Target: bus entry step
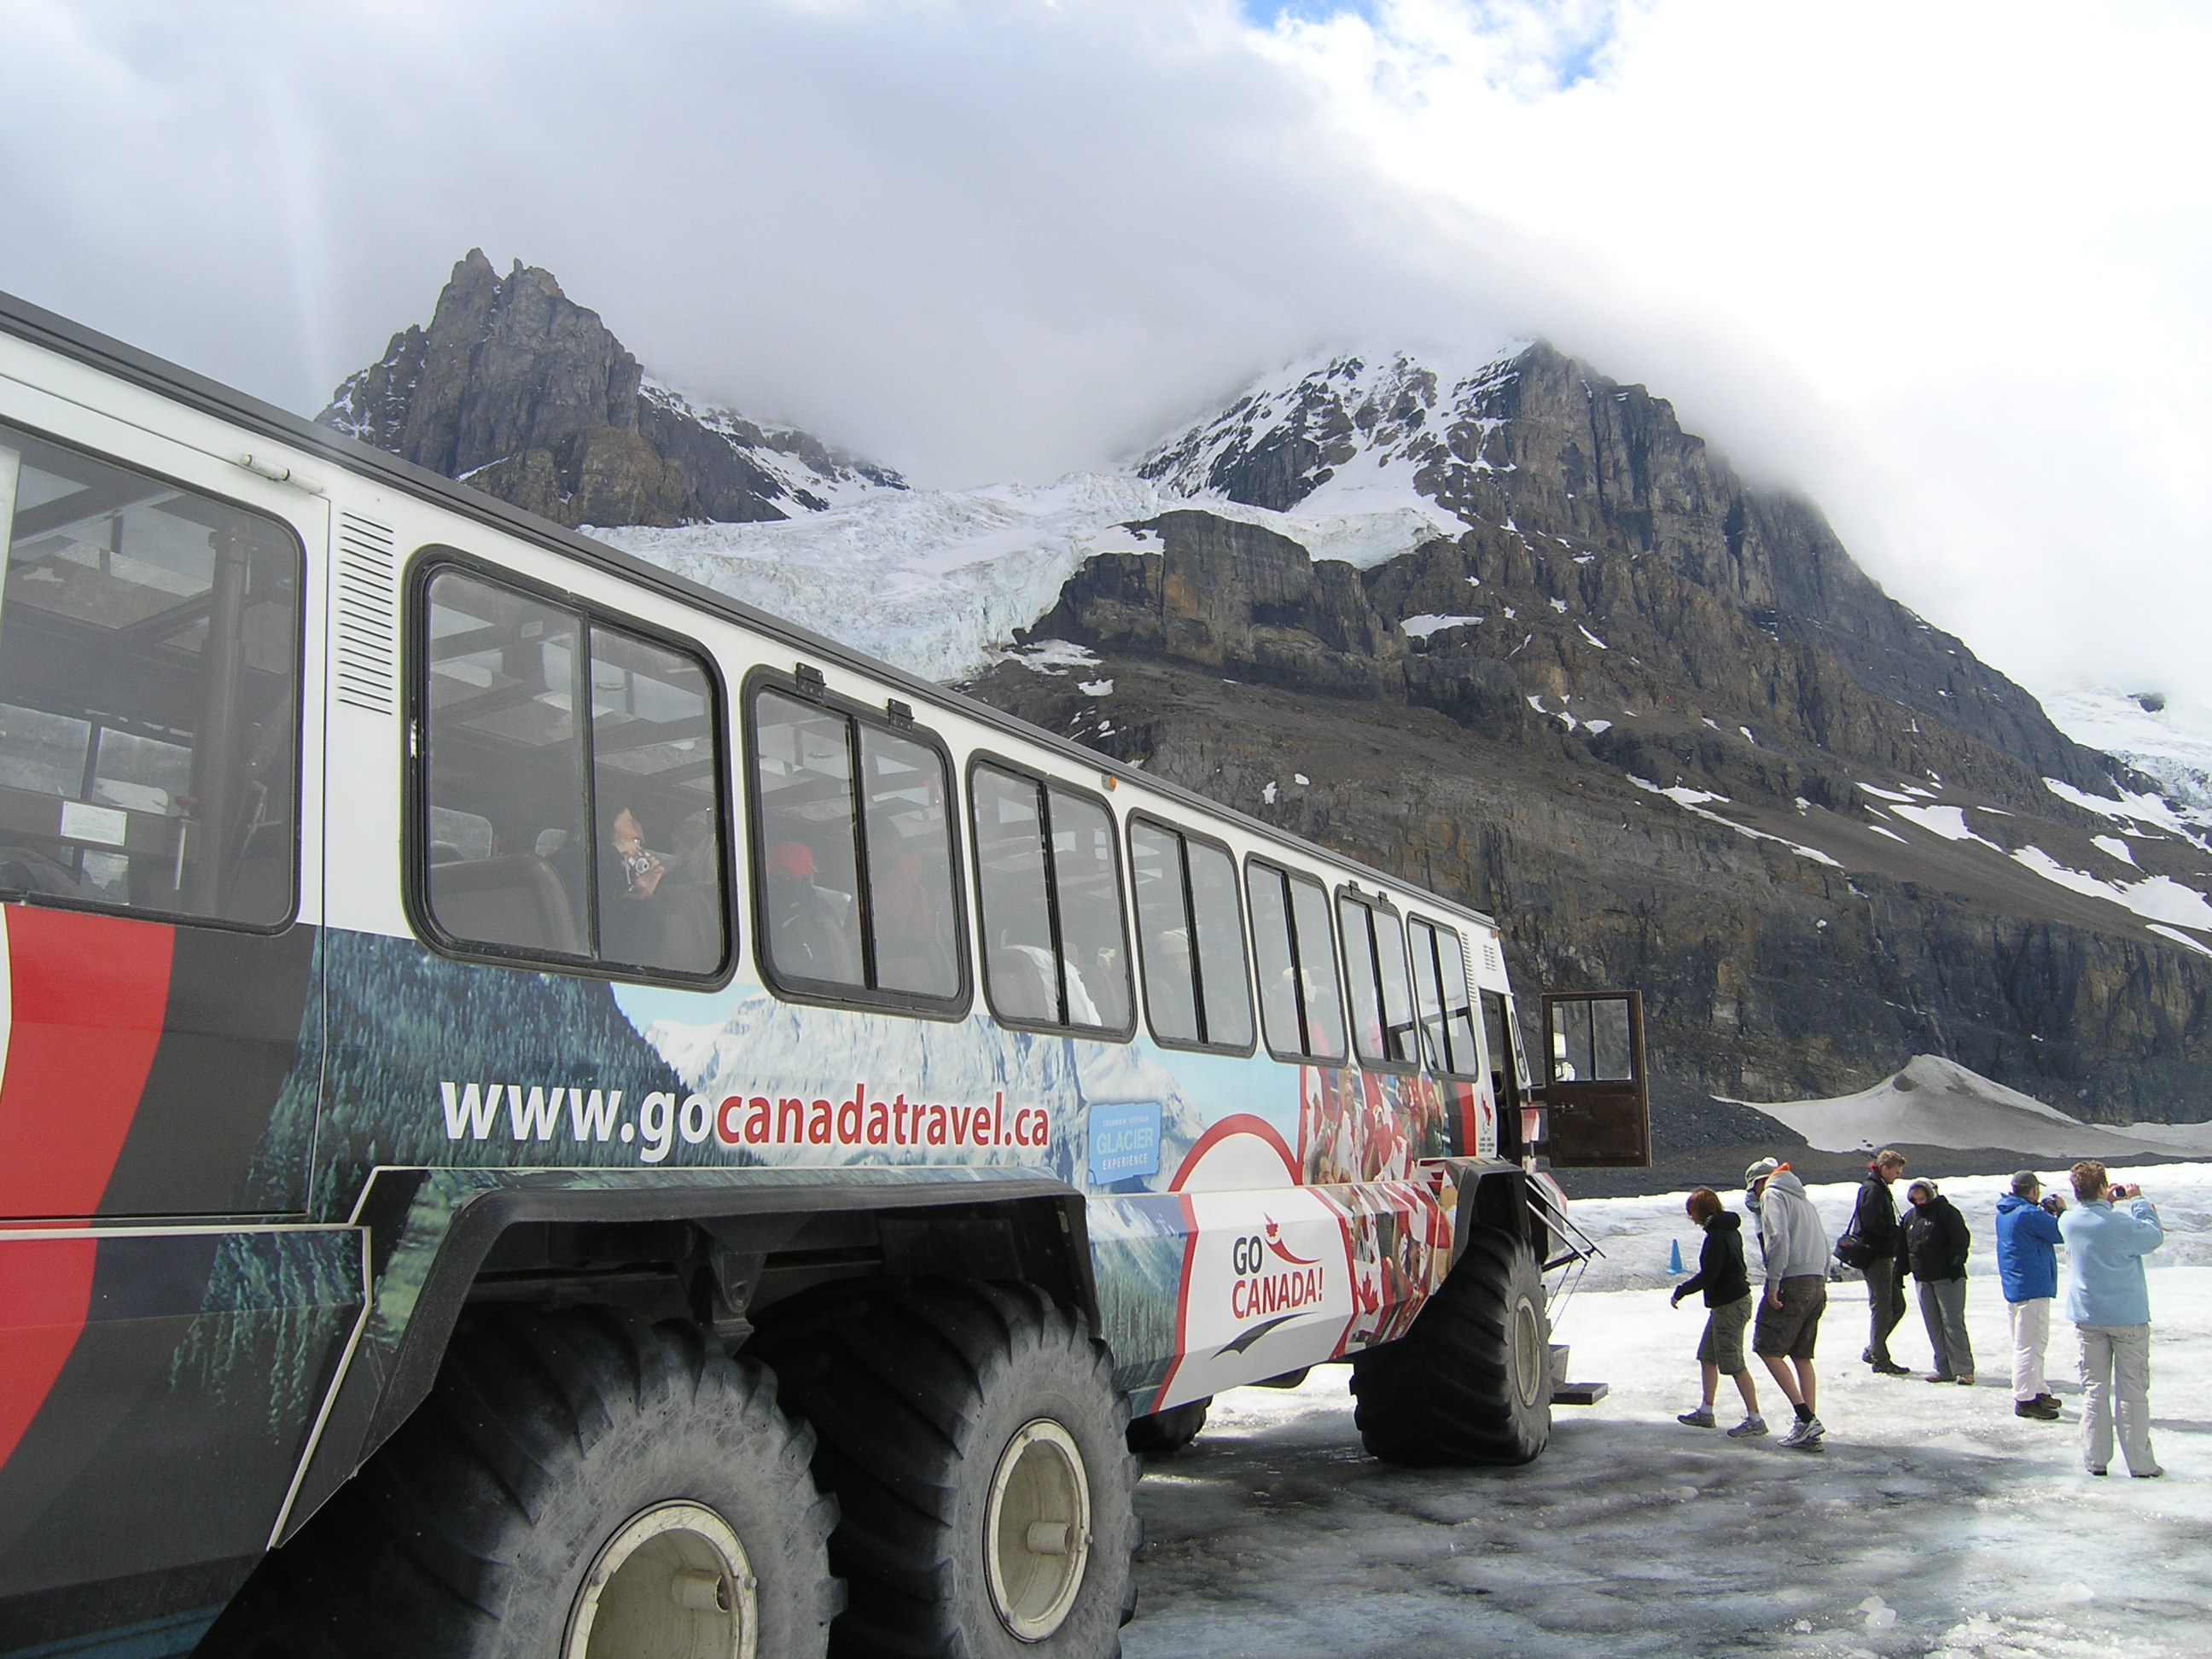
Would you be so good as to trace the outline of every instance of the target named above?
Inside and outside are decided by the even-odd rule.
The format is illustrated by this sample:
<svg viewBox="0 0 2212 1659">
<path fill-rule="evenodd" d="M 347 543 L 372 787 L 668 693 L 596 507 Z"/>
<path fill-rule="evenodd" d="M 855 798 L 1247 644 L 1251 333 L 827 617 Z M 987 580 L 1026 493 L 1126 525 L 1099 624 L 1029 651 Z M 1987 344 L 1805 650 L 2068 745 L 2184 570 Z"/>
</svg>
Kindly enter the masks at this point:
<svg viewBox="0 0 2212 1659">
<path fill-rule="evenodd" d="M 1602 1382 L 1565 1382 L 1555 1385 L 1552 1395 L 1552 1403 L 1556 1406 L 1593 1406 L 1609 1394 L 1609 1384 Z"/>
</svg>

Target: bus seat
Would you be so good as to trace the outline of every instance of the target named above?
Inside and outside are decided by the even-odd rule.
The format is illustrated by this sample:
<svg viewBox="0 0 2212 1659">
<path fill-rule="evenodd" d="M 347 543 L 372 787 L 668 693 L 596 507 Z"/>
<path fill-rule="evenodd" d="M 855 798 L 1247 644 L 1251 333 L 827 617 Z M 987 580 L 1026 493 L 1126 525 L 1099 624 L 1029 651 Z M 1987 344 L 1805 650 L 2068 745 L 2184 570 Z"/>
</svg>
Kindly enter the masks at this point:
<svg viewBox="0 0 2212 1659">
<path fill-rule="evenodd" d="M 532 853 L 433 865 L 429 870 L 431 908 L 441 927 L 459 940 L 579 955 L 583 950 L 568 890 L 550 862 Z"/>
</svg>

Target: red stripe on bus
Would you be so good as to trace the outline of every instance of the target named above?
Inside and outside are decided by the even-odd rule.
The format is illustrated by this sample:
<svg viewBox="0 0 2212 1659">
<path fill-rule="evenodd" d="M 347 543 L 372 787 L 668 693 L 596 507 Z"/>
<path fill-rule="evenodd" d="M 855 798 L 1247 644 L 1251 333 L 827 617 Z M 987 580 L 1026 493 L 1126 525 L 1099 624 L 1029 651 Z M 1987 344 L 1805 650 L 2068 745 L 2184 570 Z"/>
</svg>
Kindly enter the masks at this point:
<svg viewBox="0 0 2212 1659">
<path fill-rule="evenodd" d="M 174 932 L 168 925 L 17 905 L 6 916 L 12 1012 L 0 1097 L 0 1216 L 84 1218 L 96 1212 L 138 1106 L 162 1030 L 169 989 Z"/>
<path fill-rule="evenodd" d="M 4 1466 L 48 1395 L 84 1327 L 92 1290 L 98 1241 L 88 1238 L 55 1239 L 0 1238 L 0 1468 Z"/>
<path fill-rule="evenodd" d="M 1165 1408 L 1163 1404 L 1187 1353 L 1187 1335 L 1190 1290 L 1200 1232 L 1191 1195 L 1178 1194 L 1178 1200 L 1184 1226 L 1183 1250 L 1176 1301 L 1176 1312 L 1173 1353 L 1154 1396 L 1154 1411 Z"/>
</svg>

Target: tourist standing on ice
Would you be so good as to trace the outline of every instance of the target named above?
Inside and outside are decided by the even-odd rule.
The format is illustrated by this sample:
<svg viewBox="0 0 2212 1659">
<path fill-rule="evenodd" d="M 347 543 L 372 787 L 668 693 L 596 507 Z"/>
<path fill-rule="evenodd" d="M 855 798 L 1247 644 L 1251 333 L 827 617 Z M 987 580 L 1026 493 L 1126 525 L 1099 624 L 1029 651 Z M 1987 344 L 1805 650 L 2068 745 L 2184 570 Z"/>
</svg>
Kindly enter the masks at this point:
<svg viewBox="0 0 2212 1659">
<path fill-rule="evenodd" d="M 2142 1257 L 2160 1246 L 2165 1239 L 2155 1210 L 2136 1186 L 2113 1186 L 2102 1163 L 2085 1160 L 2074 1165 L 2069 1176 L 2079 1203 L 2059 1218 L 2059 1228 L 2069 1251 L 2066 1315 L 2076 1325 L 2081 1344 L 2081 1373 L 2085 1392 L 2081 1437 L 2084 1466 L 2093 1476 L 2107 1474 L 2117 1423 L 2119 1443 L 2132 1477 L 2154 1478 L 2163 1474 L 2153 1454 L 2149 1433 L 2149 1311 Z M 2124 1200 L 2130 1207 L 2124 1214 L 2115 1206 Z"/>
<path fill-rule="evenodd" d="M 1919 1301 L 1934 1358 L 1934 1371 L 1928 1382 L 1972 1385 L 1976 1369 L 1965 1322 L 1967 1262 L 1972 1239 L 1966 1220 L 1949 1200 L 1942 1196 L 1932 1182 L 1917 1179 L 1907 1190 L 1911 1209 L 1904 1220 L 1904 1229 L 1911 1272 L 1918 1283 Z"/>
<path fill-rule="evenodd" d="M 1779 1443 L 1804 1449 L 1817 1449 L 1826 1432 L 1816 1414 L 1817 1389 L 1813 1362 L 1819 1325 L 1826 1303 L 1826 1272 L 1831 1251 L 1825 1230 L 1798 1177 L 1786 1164 L 1769 1157 L 1755 1162 L 1746 1171 L 1748 1206 L 1756 1212 L 1766 1283 L 1755 1321 L 1753 1347 L 1793 1407 L 1796 1419 Z"/>
<path fill-rule="evenodd" d="M 1859 1260 L 1846 1262 L 1861 1269 L 1868 1284 L 1870 1316 L 1869 1340 L 1863 1358 L 1877 1374 L 1909 1376 L 1911 1369 L 1894 1362 L 1887 1341 L 1904 1316 L 1906 1267 L 1902 1234 L 1892 1188 L 1905 1170 L 1906 1159 L 1895 1149 L 1884 1149 L 1868 1164 L 1869 1173 L 1859 1190 L 1845 1238 L 1856 1237 Z"/>
<path fill-rule="evenodd" d="M 1740 1216 L 1727 1210 L 1712 1188 L 1699 1187 L 1686 1201 L 1687 1215 L 1705 1231 L 1697 1273 L 1674 1289 L 1671 1305 L 1678 1307 L 1686 1297 L 1701 1291 L 1709 1315 L 1697 1352 L 1702 1373 L 1702 1399 L 1699 1407 L 1678 1417 L 1683 1424 L 1706 1428 L 1717 1426 L 1713 1411 L 1720 1376 L 1730 1376 L 1742 1400 L 1746 1414 L 1741 1423 L 1727 1431 L 1730 1437 L 1746 1438 L 1764 1436 L 1768 1431 L 1759 1411 L 1754 1382 L 1745 1360 L 1745 1331 L 1751 1316 L 1753 1300 L 1742 1243 Z"/>
<path fill-rule="evenodd" d="M 2057 1421 L 2061 1413 L 2060 1401 L 2047 1390 L 2044 1365 L 2051 1311 L 2057 1291 L 2057 1246 L 2063 1239 L 2056 1216 L 2064 1206 L 2055 1194 L 2046 1204 L 2042 1200 L 2039 1177 L 2032 1171 L 2019 1171 L 2011 1178 L 2010 1191 L 1998 1198 L 1996 1221 L 1996 1253 L 2002 1292 L 2007 1303 L 2013 1344 L 2013 1378 L 2015 1416 Z"/>
</svg>

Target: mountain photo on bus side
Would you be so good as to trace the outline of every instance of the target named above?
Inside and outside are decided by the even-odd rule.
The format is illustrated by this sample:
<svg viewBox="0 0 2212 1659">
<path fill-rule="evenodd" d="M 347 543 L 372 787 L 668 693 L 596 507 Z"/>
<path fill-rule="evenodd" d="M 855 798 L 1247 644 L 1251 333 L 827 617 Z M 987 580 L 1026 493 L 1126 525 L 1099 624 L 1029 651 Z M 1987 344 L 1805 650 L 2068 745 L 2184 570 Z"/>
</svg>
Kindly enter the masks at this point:
<svg viewBox="0 0 2212 1659">
<path fill-rule="evenodd" d="M 1936 1171 L 2118 1146 L 2179 1158 L 2212 1142 L 2212 1036 L 2198 1014 L 2212 986 L 2212 752 L 2126 697 L 2077 695 L 2045 708 L 1863 575 L 1811 501 L 1746 483 L 1650 393 L 1533 340 L 1445 363 L 1388 350 L 1324 355 L 1270 374 L 1153 443 L 1123 470 L 961 491 L 921 489 L 824 441 L 679 394 L 680 363 L 647 377 L 608 327 L 536 268 L 498 271 L 475 252 L 457 265 L 431 316 L 338 390 L 323 421 L 1088 745 L 1498 917 L 1516 977 L 1553 988 L 1638 987 L 1652 1049 L 1653 1169 L 1568 1174 L 1575 1191 L 1659 1190 L 1711 1164 L 1779 1147 L 1811 1173 L 1844 1174 L 1870 1144 L 1901 1143 Z M 544 395 L 577 385 L 614 388 L 596 400 Z"/>
</svg>

